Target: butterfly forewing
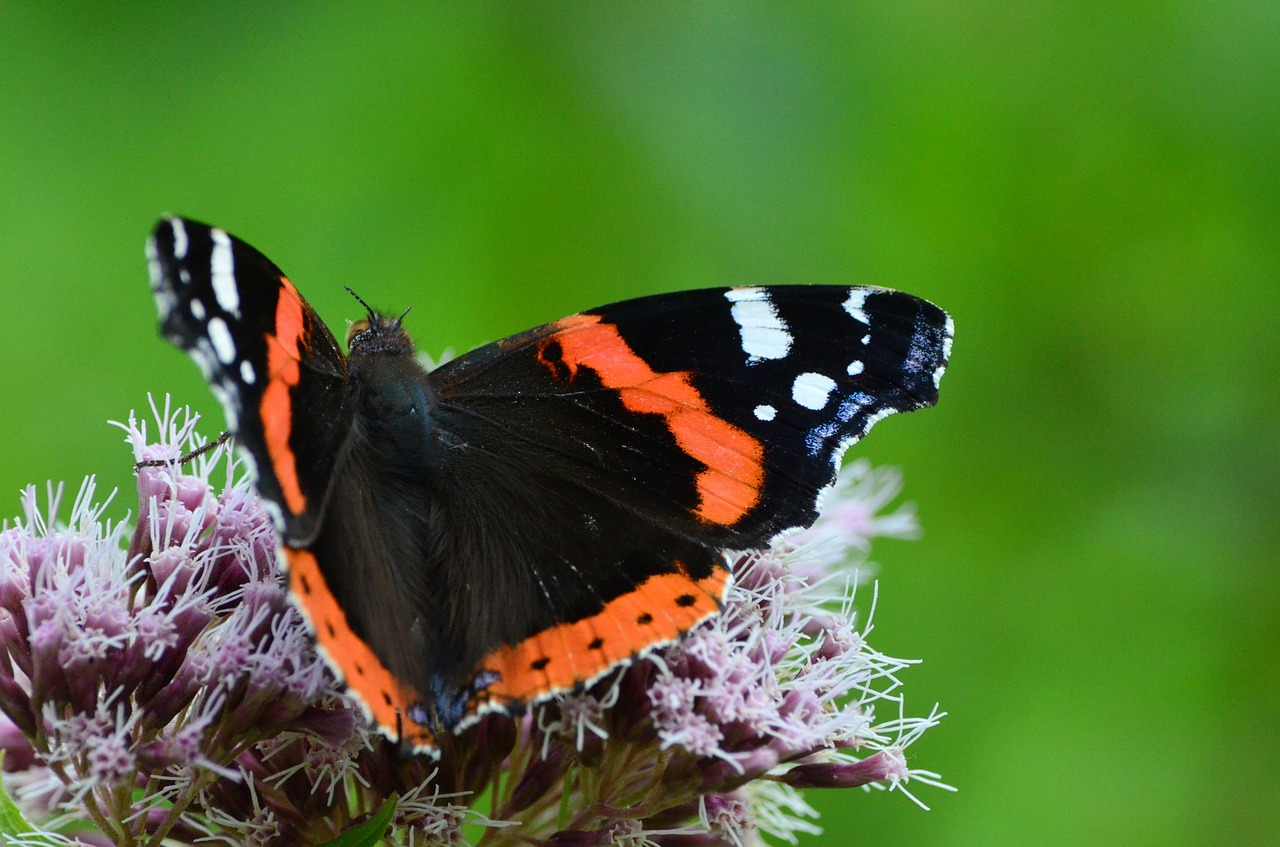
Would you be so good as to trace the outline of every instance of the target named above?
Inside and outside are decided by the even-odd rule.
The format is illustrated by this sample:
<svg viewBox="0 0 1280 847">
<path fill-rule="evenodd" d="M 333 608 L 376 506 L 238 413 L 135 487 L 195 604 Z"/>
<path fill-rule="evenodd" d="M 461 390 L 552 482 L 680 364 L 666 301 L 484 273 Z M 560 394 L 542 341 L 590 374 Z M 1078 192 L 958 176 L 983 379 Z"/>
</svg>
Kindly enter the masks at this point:
<svg viewBox="0 0 1280 847">
<path fill-rule="evenodd" d="M 200 367 L 222 405 L 243 453 L 255 462 L 259 492 L 280 512 L 285 537 L 300 544 L 315 535 L 336 457 L 350 429 L 352 413 L 344 357 L 333 335 L 278 268 L 254 248 L 218 229 L 179 218 L 165 218 L 157 226 L 148 245 L 153 290 L 160 312 L 162 332 L 177 346 L 188 351 Z"/>
<path fill-rule="evenodd" d="M 951 324 L 945 313 L 921 299 L 886 289 L 831 286 L 779 286 L 691 291 L 621 302 L 532 330 L 450 362 L 430 376 L 441 396 L 442 415 L 474 419 L 498 449 L 524 454 L 525 461 L 558 471 L 597 497 L 613 499 L 683 535 L 738 549 L 761 545 L 780 532 L 812 522 L 820 492 L 832 483 L 841 452 L 886 414 L 933 405 L 950 346 Z"/>
</svg>

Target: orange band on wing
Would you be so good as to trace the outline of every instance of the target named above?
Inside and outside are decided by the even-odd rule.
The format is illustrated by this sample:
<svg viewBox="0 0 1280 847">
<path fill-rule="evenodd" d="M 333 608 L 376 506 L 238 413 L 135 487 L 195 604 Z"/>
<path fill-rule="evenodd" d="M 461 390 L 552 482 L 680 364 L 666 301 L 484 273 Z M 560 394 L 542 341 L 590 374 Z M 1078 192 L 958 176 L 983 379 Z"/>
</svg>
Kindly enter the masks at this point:
<svg viewBox="0 0 1280 847">
<path fill-rule="evenodd" d="M 301 489 L 294 454 L 289 444 L 292 428 L 292 400 L 290 390 L 300 379 L 300 345 L 304 329 L 302 301 L 290 282 L 282 276 L 283 289 L 278 299 L 275 322 L 275 334 L 266 336 L 267 358 L 267 383 L 261 399 L 259 409 L 267 452 L 287 506 L 294 515 L 305 511 L 307 500 Z"/>
<path fill-rule="evenodd" d="M 419 749 L 434 748 L 434 734 L 426 727 L 409 718 L 410 709 L 420 703 L 420 697 L 412 689 L 402 686 L 350 627 L 344 612 L 329 589 L 314 556 L 310 551 L 286 547 L 285 552 L 291 596 L 314 630 L 318 648 L 336 674 L 340 676 L 385 736 Z"/>
<path fill-rule="evenodd" d="M 516 644 L 496 649 L 482 664 L 483 670 L 495 672 L 499 678 L 481 693 L 480 700 L 502 704 L 530 702 L 554 692 L 569 690 L 648 648 L 674 641 L 679 635 L 717 612 L 728 580 L 728 570 L 721 564 L 707 577 L 695 581 L 683 573 L 668 573 L 652 576 L 635 589 L 608 602 L 600 612 L 591 617 L 549 628 Z"/>
<path fill-rule="evenodd" d="M 729 525 L 739 520 L 759 502 L 764 475 L 762 444 L 749 434 L 715 415 L 686 372 L 656 373 L 624 340 L 616 327 L 593 315 L 577 315 L 558 322 L 559 329 L 548 339 L 560 344 L 562 360 L 571 376 L 579 366 L 593 370 L 606 387 L 617 390 L 626 409 L 635 412 L 661 415 L 682 451 L 707 467 L 696 477 L 699 504 L 694 512 L 706 522 Z"/>
</svg>

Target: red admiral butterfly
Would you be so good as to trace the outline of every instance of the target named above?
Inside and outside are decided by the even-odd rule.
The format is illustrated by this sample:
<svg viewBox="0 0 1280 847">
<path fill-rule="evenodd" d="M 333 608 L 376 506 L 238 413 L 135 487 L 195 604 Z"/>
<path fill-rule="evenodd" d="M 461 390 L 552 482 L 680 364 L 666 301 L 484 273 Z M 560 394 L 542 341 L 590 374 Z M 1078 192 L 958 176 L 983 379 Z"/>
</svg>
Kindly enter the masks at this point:
<svg viewBox="0 0 1280 847">
<path fill-rule="evenodd" d="M 459 732 L 489 711 L 512 712 L 589 682 L 716 614 L 729 580 L 728 552 L 762 548 L 781 533 L 811 524 L 845 448 L 886 415 L 933 405 L 950 350 L 953 322 L 936 306 L 907 294 L 871 287 L 802 286 L 719 288 L 643 297 L 584 312 L 479 348 L 427 373 L 398 317 L 368 312 L 347 330 L 348 355 L 290 281 L 264 255 L 220 229 L 170 216 L 158 224 L 146 250 L 163 334 L 194 357 L 221 401 L 240 448 L 256 470 L 258 491 L 275 513 L 292 598 L 315 632 L 319 649 L 386 736 L 421 752 L 436 753 L 438 734 Z"/>
</svg>

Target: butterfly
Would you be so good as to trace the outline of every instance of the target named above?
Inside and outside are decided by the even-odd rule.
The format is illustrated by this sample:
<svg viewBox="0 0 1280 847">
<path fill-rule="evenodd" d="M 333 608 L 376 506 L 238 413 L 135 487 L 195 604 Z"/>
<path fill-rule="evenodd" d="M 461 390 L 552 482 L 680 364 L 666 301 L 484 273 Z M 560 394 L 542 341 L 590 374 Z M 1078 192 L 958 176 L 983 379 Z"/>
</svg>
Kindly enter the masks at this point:
<svg viewBox="0 0 1280 847">
<path fill-rule="evenodd" d="M 290 596 L 311 627 L 320 653 L 384 735 L 407 748 L 436 756 L 441 740 L 492 712 L 512 713 L 589 683 L 717 614 L 729 583 L 732 557 L 813 522 L 846 447 L 888 414 L 932 406 L 951 349 L 953 326 L 948 314 L 925 300 L 879 287 L 809 285 L 714 288 L 642 297 L 593 309 L 487 344 L 428 372 L 399 317 L 369 309 L 346 330 L 346 351 L 289 279 L 259 251 L 221 229 L 177 217 L 164 217 L 148 240 L 147 257 L 163 335 L 194 358 L 224 408 L 230 429 L 276 522 Z"/>
</svg>

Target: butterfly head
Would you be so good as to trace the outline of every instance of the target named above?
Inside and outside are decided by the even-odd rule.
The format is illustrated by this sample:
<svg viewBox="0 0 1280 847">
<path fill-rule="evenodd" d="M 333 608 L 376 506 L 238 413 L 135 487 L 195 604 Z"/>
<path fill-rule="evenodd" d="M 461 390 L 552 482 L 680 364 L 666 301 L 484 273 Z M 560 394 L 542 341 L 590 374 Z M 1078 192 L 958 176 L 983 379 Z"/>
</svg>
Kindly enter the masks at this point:
<svg viewBox="0 0 1280 847">
<path fill-rule="evenodd" d="M 348 287 L 345 289 L 366 309 L 366 317 L 349 324 L 346 337 L 348 350 L 351 355 L 376 353 L 395 354 L 412 354 L 414 350 L 413 343 L 401 324 L 411 309 L 407 309 L 396 318 L 378 313 Z"/>
</svg>

